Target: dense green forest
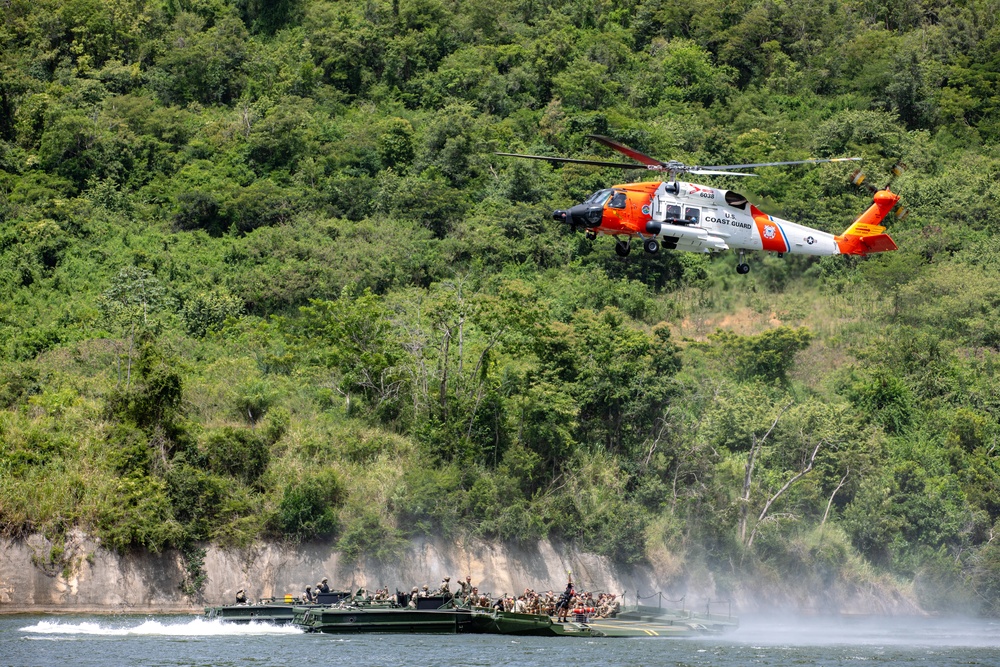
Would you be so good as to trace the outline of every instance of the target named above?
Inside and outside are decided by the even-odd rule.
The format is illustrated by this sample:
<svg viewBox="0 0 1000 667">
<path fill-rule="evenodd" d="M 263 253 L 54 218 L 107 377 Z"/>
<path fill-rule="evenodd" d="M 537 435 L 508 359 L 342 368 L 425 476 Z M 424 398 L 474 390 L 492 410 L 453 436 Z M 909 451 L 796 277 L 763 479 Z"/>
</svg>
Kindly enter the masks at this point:
<svg viewBox="0 0 1000 667">
<path fill-rule="evenodd" d="M 1000 0 L 512 0 L 5 0 L 0 9 L 0 531 L 10 538 L 41 532 L 55 543 L 49 559 L 58 566 L 68 530 L 82 528 L 116 551 L 181 549 L 191 564 L 193 590 L 205 544 L 244 545 L 257 539 L 328 542 L 351 558 L 393 559 L 412 536 L 426 534 L 524 542 L 552 536 L 626 563 L 650 562 L 667 580 L 710 570 L 723 592 L 741 581 L 898 581 L 930 609 L 1000 613 L 1000 375 Z M 736 276 L 733 253 L 616 256 L 607 237 L 592 243 L 551 220 L 551 212 L 635 173 L 509 160 L 494 151 L 609 158 L 586 134 L 603 133 L 659 158 L 713 164 L 857 155 L 879 184 L 900 159 L 909 169 L 893 183 L 910 214 L 889 224 L 900 251 L 867 258 L 753 257 L 750 275 Z M 839 234 L 871 200 L 850 182 L 850 165 L 759 170 L 760 178 L 704 177 L 715 187 L 739 188 L 769 212 Z"/>
</svg>

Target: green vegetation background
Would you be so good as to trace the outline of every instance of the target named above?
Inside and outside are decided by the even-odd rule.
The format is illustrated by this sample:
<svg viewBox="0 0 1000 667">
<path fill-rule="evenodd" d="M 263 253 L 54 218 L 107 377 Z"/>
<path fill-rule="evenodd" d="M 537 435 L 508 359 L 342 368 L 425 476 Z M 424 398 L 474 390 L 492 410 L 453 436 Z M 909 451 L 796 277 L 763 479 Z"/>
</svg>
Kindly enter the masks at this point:
<svg viewBox="0 0 1000 667">
<path fill-rule="evenodd" d="M 188 555 L 194 592 L 205 544 L 242 545 L 258 538 L 331 541 L 349 557 L 394 558 L 410 535 L 439 534 L 525 542 L 551 535 L 624 562 L 651 562 L 666 578 L 712 574 L 724 593 L 746 579 L 805 588 L 902 582 L 929 608 L 1000 612 L 1000 503 L 998 350 L 1000 346 L 1000 3 L 996 0 L 516 0 L 506 3 L 477 0 L 4 0 L 0 13 L 0 532 L 13 538 L 41 531 L 55 542 L 49 565 L 60 566 L 66 532 L 80 526 L 117 550 L 178 548 Z M 868 259 L 755 256 L 749 276 L 736 276 L 732 252 L 713 258 L 671 252 L 619 259 L 607 238 L 591 243 L 550 220 L 551 211 L 635 174 L 501 159 L 493 151 L 613 158 L 585 134 L 604 133 L 653 155 L 704 164 L 859 155 L 872 182 L 883 182 L 898 159 L 909 168 L 895 183 L 911 214 L 890 224 L 900 251 Z M 760 170 L 761 178 L 710 182 L 745 192 L 774 214 L 840 233 L 871 200 L 849 184 L 849 165 Z"/>
</svg>

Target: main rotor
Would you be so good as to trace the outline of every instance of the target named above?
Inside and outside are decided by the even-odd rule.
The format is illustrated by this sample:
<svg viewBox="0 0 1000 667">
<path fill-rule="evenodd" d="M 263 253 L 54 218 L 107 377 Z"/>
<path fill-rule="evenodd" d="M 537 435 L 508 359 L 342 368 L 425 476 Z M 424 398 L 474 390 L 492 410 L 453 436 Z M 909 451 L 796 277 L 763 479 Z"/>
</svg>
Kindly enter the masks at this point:
<svg viewBox="0 0 1000 667">
<path fill-rule="evenodd" d="M 740 172 L 732 170 L 762 167 L 781 166 L 835 162 L 861 161 L 860 157 L 797 160 L 787 161 L 704 166 L 698 165 L 688 165 L 676 160 L 662 161 L 640 152 L 605 136 L 590 133 L 587 137 L 635 160 L 635 162 L 625 163 L 597 160 L 590 160 L 500 152 L 495 155 L 541 160 L 556 163 L 568 163 L 628 169 L 645 169 L 650 171 L 667 172 L 670 176 L 670 180 L 675 180 L 678 174 L 748 176 L 757 176 L 757 174 Z"/>
</svg>

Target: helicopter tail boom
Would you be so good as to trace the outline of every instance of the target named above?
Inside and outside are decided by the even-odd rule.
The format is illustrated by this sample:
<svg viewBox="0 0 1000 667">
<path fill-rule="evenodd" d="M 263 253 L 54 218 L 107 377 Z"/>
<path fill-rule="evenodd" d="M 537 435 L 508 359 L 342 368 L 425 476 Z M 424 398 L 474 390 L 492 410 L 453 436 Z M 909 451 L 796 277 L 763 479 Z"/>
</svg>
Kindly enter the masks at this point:
<svg viewBox="0 0 1000 667">
<path fill-rule="evenodd" d="M 888 190 L 881 190 L 875 193 L 872 206 L 859 216 L 849 228 L 841 235 L 835 238 L 841 254 L 867 255 L 871 253 L 892 251 L 898 249 L 890 236 L 884 233 L 886 228 L 880 224 L 901 198 L 896 194 Z"/>
</svg>

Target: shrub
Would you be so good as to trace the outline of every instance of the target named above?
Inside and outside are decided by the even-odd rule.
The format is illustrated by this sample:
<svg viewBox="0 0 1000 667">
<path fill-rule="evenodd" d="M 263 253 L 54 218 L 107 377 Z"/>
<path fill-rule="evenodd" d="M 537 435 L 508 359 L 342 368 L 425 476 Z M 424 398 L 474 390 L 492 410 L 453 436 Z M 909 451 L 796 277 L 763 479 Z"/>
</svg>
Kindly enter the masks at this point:
<svg viewBox="0 0 1000 667">
<path fill-rule="evenodd" d="M 182 536 L 182 529 L 173 517 L 165 484 L 162 480 L 151 477 L 127 477 L 117 480 L 112 492 L 103 498 L 97 512 L 95 532 L 106 548 L 122 553 L 135 548 L 143 548 L 156 552 L 171 544 L 177 544 Z"/>
<path fill-rule="evenodd" d="M 202 449 L 203 455 L 210 470 L 217 473 L 232 476 L 248 484 L 254 483 L 266 470 L 270 460 L 269 444 L 265 435 L 249 429 L 223 427 L 209 435 Z"/>
<path fill-rule="evenodd" d="M 325 470 L 307 476 L 303 479 L 290 485 L 285 488 L 272 524 L 279 533 L 297 542 L 335 534 L 339 527 L 337 510 L 344 501 L 346 494 L 342 484 L 333 471 Z"/>
</svg>

